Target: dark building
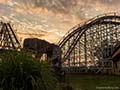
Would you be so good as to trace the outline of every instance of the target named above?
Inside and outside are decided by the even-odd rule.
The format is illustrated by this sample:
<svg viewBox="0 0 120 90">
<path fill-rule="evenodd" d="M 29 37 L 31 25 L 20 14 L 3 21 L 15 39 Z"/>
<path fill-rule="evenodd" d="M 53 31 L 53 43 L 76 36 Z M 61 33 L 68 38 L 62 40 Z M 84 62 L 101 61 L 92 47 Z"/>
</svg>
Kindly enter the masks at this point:
<svg viewBox="0 0 120 90">
<path fill-rule="evenodd" d="M 114 64 L 114 68 L 113 73 L 117 75 L 120 75 L 120 45 L 114 52 L 112 56 L 112 57 Z"/>
</svg>

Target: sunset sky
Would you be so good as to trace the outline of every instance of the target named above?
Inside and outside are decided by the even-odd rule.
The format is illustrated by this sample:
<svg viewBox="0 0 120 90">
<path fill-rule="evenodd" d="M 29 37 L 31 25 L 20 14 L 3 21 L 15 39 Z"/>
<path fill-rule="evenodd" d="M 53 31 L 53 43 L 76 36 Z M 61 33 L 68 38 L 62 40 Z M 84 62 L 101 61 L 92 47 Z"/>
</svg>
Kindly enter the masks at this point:
<svg viewBox="0 0 120 90">
<path fill-rule="evenodd" d="M 120 0 L 0 0 L 0 14 L 1 20 L 3 20 L 11 23 L 14 29 L 17 33 L 18 37 L 23 39 L 29 37 L 36 37 L 47 40 L 54 43 L 58 41 L 66 32 L 76 25 L 87 20 L 100 14 L 113 12 L 117 12 L 119 15 L 120 9 Z"/>
</svg>

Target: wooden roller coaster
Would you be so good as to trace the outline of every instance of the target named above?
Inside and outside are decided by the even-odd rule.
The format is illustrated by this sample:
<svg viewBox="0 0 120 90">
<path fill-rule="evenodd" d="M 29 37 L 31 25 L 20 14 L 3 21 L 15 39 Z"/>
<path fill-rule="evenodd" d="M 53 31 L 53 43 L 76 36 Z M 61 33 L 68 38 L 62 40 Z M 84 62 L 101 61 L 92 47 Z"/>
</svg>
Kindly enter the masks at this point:
<svg viewBox="0 0 120 90">
<path fill-rule="evenodd" d="M 89 20 L 86 22 L 78 25 L 73 28 L 60 40 L 57 47 L 60 49 L 56 49 L 51 52 L 53 56 L 54 57 L 49 56 L 49 54 L 46 56 L 48 56 L 52 59 L 56 57 L 59 58 L 59 63 L 62 64 L 63 69 L 67 71 L 66 72 L 70 73 L 71 72 L 78 73 L 87 72 L 102 73 L 108 71 L 112 71 L 114 67 L 114 64 L 112 56 L 116 48 L 120 46 L 120 16 L 114 13 L 110 14 L 107 14 L 101 15 Z M 0 22 L 0 48 L 9 49 L 21 49 L 21 47 L 20 43 L 15 34 L 14 31 L 9 23 Z M 43 50 L 38 48 L 42 45 L 33 41 L 33 46 L 38 45 L 37 48 L 34 48 L 28 45 L 28 48 L 32 50 L 37 51 L 37 55 L 41 51 Z M 59 55 L 56 55 L 57 51 L 59 52 L 60 51 Z M 40 41 L 37 39 L 35 39 L 36 42 Z M 61 54 L 61 49 L 62 51 L 62 57 Z M 48 49 L 51 49 L 49 48 L 45 47 Z M 46 53 L 48 52 L 43 52 Z"/>
</svg>

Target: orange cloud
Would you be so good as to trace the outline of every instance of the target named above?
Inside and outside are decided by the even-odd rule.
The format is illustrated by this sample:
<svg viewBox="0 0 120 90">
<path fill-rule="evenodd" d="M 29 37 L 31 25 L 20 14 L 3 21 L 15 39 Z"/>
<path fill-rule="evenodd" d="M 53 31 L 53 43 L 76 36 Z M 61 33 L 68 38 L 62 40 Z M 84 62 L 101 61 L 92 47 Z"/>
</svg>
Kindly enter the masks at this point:
<svg viewBox="0 0 120 90">
<path fill-rule="evenodd" d="M 8 1 L 9 0 L 0 0 L 0 3 L 4 3 Z"/>
</svg>

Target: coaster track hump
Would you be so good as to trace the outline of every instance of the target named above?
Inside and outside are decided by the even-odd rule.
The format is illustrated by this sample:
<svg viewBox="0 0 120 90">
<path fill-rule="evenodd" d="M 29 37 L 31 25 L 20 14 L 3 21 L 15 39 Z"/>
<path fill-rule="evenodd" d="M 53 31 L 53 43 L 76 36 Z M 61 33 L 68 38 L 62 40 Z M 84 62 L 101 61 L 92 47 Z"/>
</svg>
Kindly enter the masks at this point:
<svg viewBox="0 0 120 90">
<path fill-rule="evenodd" d="M 16 35 L 13 29 L 10 24 L 11 23 L 2 22 L 1 20 L 0 25 L 0 48 L 3 49 L 20 49 L 21 47 L 19 40 L 18 40 Z"/>
<path fill-rule="evenodd" d="M 73 28 L 71 29 L 73 30 L 68 31 L 58 43 L 59 47 L 61 48 L 63 52 L 62 59 L 63 63 L 69 65 L 67 66 L 73 65 L 71 66 L 80 66 L 81 63 L 87 66 L 87 63 L 92 62 L 94 62 L 94 65 L 96 65 L 96 60 L 97 62 L 97 63 L 104 58 L 110 58 L 110 56 L 116 46 L 117 45 L 119 44 L 120 46 L 120 27 L 119 29 L 120 23 L 120 16 L 115 13 L 109 13 L 111 14 L 107 14 L 101 15 L 91 19 L 84 23 L 78 25 Z M 96 53 L 96 54 L 100 54 L 100 56 L 98 56 L 92 55 Z M 110 47 L 108 48 L 112 50 L 111 51 L 106 48 L 104 47 Z M 106 53 L 109 55 L 102 55 Z M 104 51 L 104 49 L 107 49 L 107 51 Z M 78 56 L 77 54 L 78 52 Z M 98 52 L 100 53 L 97 53 Z M 78 64 L 79 62 L 79 65 Z M 93 66 L 93 63 L 92 64 Z"/>
</svg>

